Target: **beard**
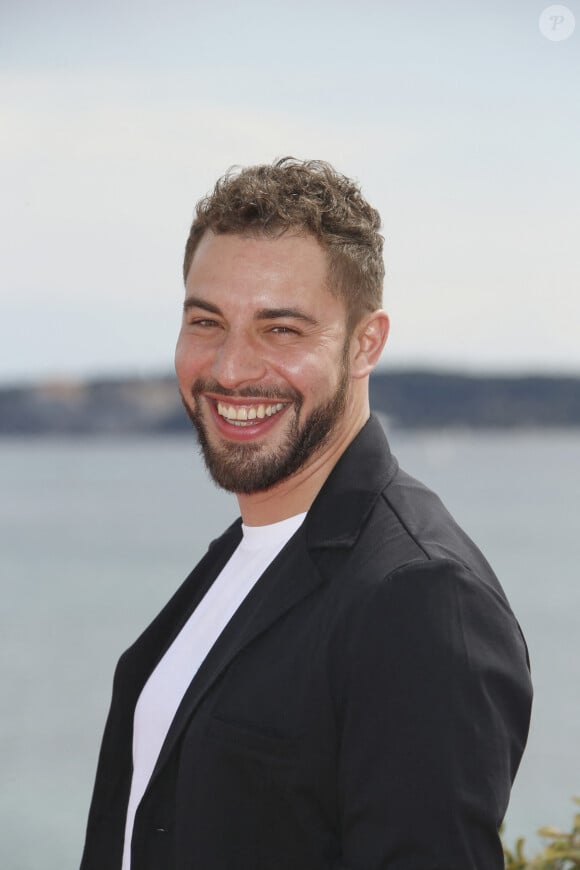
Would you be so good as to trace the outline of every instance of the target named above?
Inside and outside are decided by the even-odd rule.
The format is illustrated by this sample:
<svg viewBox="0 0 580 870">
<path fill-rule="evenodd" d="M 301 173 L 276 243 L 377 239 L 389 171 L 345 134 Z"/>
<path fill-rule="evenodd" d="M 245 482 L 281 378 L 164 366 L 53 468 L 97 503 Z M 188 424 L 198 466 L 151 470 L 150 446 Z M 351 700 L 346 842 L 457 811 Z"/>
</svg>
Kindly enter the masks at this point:
<svg viewBox="0 0 580 870">
<path fill-rule="evenodd" d="M 322 447 L 344 413 L 348 391 L 349 375 L 348 366 L 343 358 L 339 384 L 329 400 L 313 409 L 303 423 L 298 423 L 304 396 L 297 391 L 278 391 L 259 389 L 234 391 L 225 389 L 215 382 L 198 379 L 192 387 L 193 407 L 188 404 L 181 393 L 181 398 L 187 414 L 195 427 L 205 464 L 215 483 L 226 491 L 242 494 L 251 494 L 266 490 L 295 473 L 302 468 L 314 453 Z M 270 452 L 266 446 L 259 443 L 234 443 L 223 441 L 217 444 L 211 443 L 200 407 L 201 395 L 204 391 L 229 397 L 247 397 L 275 401 L 292 401 L 294 415 L 280 443 Z"/>
</svg>

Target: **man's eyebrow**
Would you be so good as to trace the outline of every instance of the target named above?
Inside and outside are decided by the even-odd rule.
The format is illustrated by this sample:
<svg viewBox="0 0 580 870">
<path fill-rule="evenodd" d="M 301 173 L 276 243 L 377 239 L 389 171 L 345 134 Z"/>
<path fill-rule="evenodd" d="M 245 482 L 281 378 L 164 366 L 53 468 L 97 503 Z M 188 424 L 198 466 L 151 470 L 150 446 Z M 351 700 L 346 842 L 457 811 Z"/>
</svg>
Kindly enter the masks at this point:
<svg viewBox="0 0 580 870">
<path fill-rule="evenodd" d="M 214 314 L 221 315 L 222 313 L 218 307 L 200 298 L 190 296 L 185 299 L 183 307 L 185 312 L 193 308 L 200 308 Z"/>
<path fill-rule="evenodd" d="M 264 308 L 257 311 L 255 315 L 255 320 L 271 320 L 287 318 L 300 320 L 316 327 L 319 322 L 314 318 L 299 309 L 285 307 L 283 308 Z M 195 308 L 199 308 L 211 313 L 222 316 L 222 312 L 219 307 L 199 297 L 190 296 L 185 299 L 183 307 L 185 311 Z"/>
<path fill-rule="evenodd" d="M 256 313 L 255 318 L 259 320 L 269 320 L 287 318 L 300 320 L 314 326 L 318 325 L 318 321 L 314 318 L 299 309 L 289 308 L 264 308 L 266 309 L 261 309 Z"/>
</svg>

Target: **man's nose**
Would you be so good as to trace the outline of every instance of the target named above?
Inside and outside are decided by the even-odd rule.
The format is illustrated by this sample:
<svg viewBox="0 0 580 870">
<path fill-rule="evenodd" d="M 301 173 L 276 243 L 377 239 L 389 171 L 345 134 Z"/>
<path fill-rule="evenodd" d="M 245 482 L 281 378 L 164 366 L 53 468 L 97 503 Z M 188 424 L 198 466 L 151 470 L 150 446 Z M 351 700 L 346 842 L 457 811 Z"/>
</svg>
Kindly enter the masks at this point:
<svg viewBox="0 0 580 870">
<path fill-rule="evenodd" d="M 254 342 L 245 334 L 232 332 L 226 334 L 215 355 L 212 367 L 212 374 L 215 380 L 224 387 L 230 389 L 239 388 L 247 382 L 254 382 L 263 378 L 265 374 L 266 367 Z"/>
</svg>

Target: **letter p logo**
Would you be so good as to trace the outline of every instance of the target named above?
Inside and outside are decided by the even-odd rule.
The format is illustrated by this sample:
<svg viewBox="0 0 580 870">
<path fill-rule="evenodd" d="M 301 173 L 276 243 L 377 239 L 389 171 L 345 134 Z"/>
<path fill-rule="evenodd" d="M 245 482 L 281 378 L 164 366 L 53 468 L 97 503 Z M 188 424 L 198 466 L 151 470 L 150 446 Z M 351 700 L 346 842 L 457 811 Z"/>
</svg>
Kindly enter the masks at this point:
<svg viewBox="0 0 580 870">
<path fill-rule="evenodd" d="M 545 8 L 539 18 L 538 22 L 540 31 L 545 37 L 551 41 L 561 41 L 567 39 L 573 34 L 575 27 L 575 18 L 573 13 L 568 7 L 561 5 L 555 5 Z"/>
</svg>

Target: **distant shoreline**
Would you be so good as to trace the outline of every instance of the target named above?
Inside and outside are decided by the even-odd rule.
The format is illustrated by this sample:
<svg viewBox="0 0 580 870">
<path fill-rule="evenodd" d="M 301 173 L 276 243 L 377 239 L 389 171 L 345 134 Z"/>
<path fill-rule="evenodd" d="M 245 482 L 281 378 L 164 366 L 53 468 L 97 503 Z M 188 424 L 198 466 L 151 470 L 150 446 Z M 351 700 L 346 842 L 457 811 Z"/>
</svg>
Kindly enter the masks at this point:
<svg viewBox="0 0 580 870">
<path fill-rule="evenodd" d="M 411 369 L 373 372 L 370 387 L 371 407 L 389 420 L 390 427 L 415 430 L 454 429 L 580 428 L 580 377 L 545 375 L 482 375 Z M 35 435 L 65 435 L 82 436 L 191 434 L 191 424 L 184 413 L 173 374 L 147 377 L 127 377 L 49 381 L 17 386 L 0 386 L 0 437 Z"/>
</svg>

